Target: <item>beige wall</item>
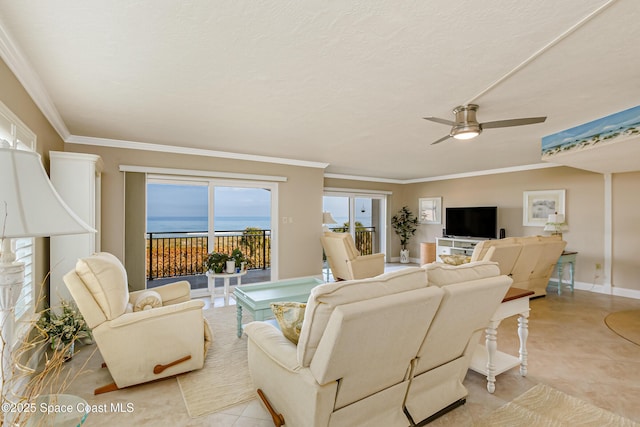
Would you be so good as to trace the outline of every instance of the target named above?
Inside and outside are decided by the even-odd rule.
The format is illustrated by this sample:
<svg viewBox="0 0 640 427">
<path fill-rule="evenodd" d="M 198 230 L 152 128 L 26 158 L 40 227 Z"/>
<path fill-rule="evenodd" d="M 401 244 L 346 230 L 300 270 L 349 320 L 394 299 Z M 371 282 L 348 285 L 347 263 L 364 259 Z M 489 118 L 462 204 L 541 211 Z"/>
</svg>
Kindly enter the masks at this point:
<svg viewBox="0 0 640 427">
<path fill-rule="evenodd" d="M 443 197 L 442 216 L 446 207 L 465 206 L 498 206 L 498 228 L 505 228 L 507 236 L 546 234 L 541 227 L 526 227 L 522 225 L 524 191 L 560 189 L 566 189 L 566 214 L 569 230 L 563 236 L 568 243 L 567 249 L 577 251 L 576 281 L 588 285 L 602 286 L 608 280 L 604 277 L 605 257 L 605 199 L 606 185 L 604 175 L 567 167 L 555 167 L 535 170 L 403 185 L 383 184 L 332 179 L 325 179 L 325 187 L 332 187 L 373 189 L 393 191 L 393 196 L 389 198 L 389 217 L 394 214 L 404 205 L 408 205 L 415 214 L 418 210 L 418 199 L 424 197 Z M 611 284 L 617 288 L 640 291 L 640 266 L 636 254 L 640 253 L 640 172 L 613 175 L 611 191 L 613 199 L 612 266 Z M 444 220 L 442 225 L 420 225 L 415 237 L 409 243 L 411 258 L 419 259 L 420 242 L 435 242 L 435 238 L 442 235 Z M 389 227 L 389 240 L 387 256 L 397 258 L 400 250 L 399 239 Z"/>
<path fill-rule="evenodd" d="M 15 115 L 37 135 L 37 151 L 41 154 L 45 169 L 49 170 L 49 159 L 48 154 L 50 150 L 62 151 L 64 144 L 62 140 L 52 127 L 12 72 L 0 59 L 0 99 Z M 35 283 L 42 283 L 49 270 L 49 248 L 48 239 L 38 238 L 35 245 Z"/>
<path fill-rule="evenodd" d="M 124 260 L 124 173 L 119 171 L 119 166 L 124 165 L 241 173 L 287 177 L 287 181 L 278 184 L 279 201 L 278 206 L 279 225 L 278 242 L 278 263 L 279 279 L 321 274 L 322 262 L 322 253 L 320 241 L 322 214 L 322 201 L 323 169 L 197 156 L 111 148 L 71 144 L 66 144 L 65 150 L 96 154 L 102 157 L 104 164 L 102 179 L 102 248 Z M 293 222 L 283 223 L 282 217 L 293 218 Z"/>
</svg>

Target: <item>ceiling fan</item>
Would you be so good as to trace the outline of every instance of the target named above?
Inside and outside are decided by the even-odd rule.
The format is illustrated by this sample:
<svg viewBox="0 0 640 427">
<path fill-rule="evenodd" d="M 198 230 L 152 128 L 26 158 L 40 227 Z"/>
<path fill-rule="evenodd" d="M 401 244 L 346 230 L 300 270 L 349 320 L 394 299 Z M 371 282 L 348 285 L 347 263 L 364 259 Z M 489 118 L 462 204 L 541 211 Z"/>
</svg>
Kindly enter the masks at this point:
<svg viewBox="0 0 640 427">
<path fill-rule="evenodd" d="M 435 141 L 431 145 L 437 144 L 446 140 L 451 137 L 462 140 L 471 139 L 479 135 L 485 129 L 507 127 L 526 125 L 544 122 L 547 117 L 537 117 L 514 119 L 501 120 L 483 123 L 479 123 L 476 118 L 476 113 L 479 107 L 477 104 L 469 104 L 456 107 L 453 111 L 455 117 L 455 121 L 448 120 L 435 117 L 424 117 L 424 119 L 438 123 L 448 125 L 452 127 L 449 134 Z"/>
</svg>

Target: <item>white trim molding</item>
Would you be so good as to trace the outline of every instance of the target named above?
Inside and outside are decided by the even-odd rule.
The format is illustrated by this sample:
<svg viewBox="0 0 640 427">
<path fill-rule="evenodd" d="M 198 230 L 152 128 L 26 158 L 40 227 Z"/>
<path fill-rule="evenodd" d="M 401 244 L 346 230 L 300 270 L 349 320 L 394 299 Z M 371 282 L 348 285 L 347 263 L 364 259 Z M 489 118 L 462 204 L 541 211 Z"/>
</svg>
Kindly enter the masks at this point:
<svg viewBox="0 0 640 427">
<path fill-rule="evenodd" d="M 52 126 L 63 140 L 67 139 L 70 133 L 49 95 L 42 81 L 18 46 L 6 31 L 3 23 L 0 18 L 0 56 L 22 85 Z"/>
<path fill-rule="evenodd" d="M 132 172 L 161 175 L 186 176 L 200 178 L 218 178 L 235 179 L 259 181 L 278 182 L 286 182 L 288 178 L 283 176 L 259 175 L 255 174 L 235 173 L 215 171 L 164 168 L 130 165 L 119 165 L 119 171 L 124 172 Z"/>
<path fill-rule="evenodd" d="M 325 163 L 283 158 L 227 152 L 206 149 L 147 143 L 134 141 L 130 141 L 71 135 L 65 141 L 65 143 L 98 146 L 122 149 L 128 149 L 150 151 L 177 154 L 193 155 L 241 160 L 269 163 L 283 164 L 287 165 L 325 169 L 329 164 Z"/>
</svg>

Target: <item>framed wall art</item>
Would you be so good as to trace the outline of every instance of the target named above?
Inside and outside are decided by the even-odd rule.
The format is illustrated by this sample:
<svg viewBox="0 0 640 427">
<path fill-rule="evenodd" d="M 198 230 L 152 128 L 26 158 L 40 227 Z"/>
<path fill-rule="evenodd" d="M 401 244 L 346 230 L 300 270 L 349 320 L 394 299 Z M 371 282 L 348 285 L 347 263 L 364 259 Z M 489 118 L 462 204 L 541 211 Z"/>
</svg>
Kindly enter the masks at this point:
<svg viewBox="0 0 640 427">
<path fill-rule="evenodd" d="M 418 219 L 421 224 L 441 224 L 441 217 L 442 197 L 432 197 L 428 198 L 420 198 L 419 200 Z"/>
<path fill-rule="evenodd" d="M 525 191 L 523 195 L 523 226 L 544 226 L 547 221 L 549 215 L 554 213 L 565 214 L 565 189 L 560 190 L 551 190 Z"/>
</svg>

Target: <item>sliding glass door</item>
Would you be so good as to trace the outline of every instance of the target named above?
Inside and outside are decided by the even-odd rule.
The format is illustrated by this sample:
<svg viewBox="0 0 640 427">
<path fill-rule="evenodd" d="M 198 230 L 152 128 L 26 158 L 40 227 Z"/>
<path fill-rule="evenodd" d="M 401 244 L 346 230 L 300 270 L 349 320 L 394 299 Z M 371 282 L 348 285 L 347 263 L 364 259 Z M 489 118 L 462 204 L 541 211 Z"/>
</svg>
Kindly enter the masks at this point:
<svg viewBox="0 0 640 427">
<path fill-rule="evenodd" d="M 365 194 L 329 191 L 325 191 L 323 202 L 323 211 L 331 213 L 337 224 L 325 224 L 330 230 L 338 232 L 349 232 L 353 237 L 359 251 L 364 255 L 375 253 L 385 253 L 386 248 L 385 244 L 386 204 L 386 194 Z"/>
<path fill-rule="evenodd" d="M 207 289 L 204 262 L 208 253 L 214 251 L 229 254 L 238 247 L 249 260 L 250 273 L 242 280 L 248 283 L 272 280 L 271 253 L 273 245 L 272 232 L 276 224 L 272 212 L 276 193 L 275 185 L 245 181 L 147 176 L 146 228 L 147 232 L 146 262 L 147 286 L 152 287 L 163 283 L 165 278 L 182 276 L 190 282 L 195 296 Z"/>
</svg>

